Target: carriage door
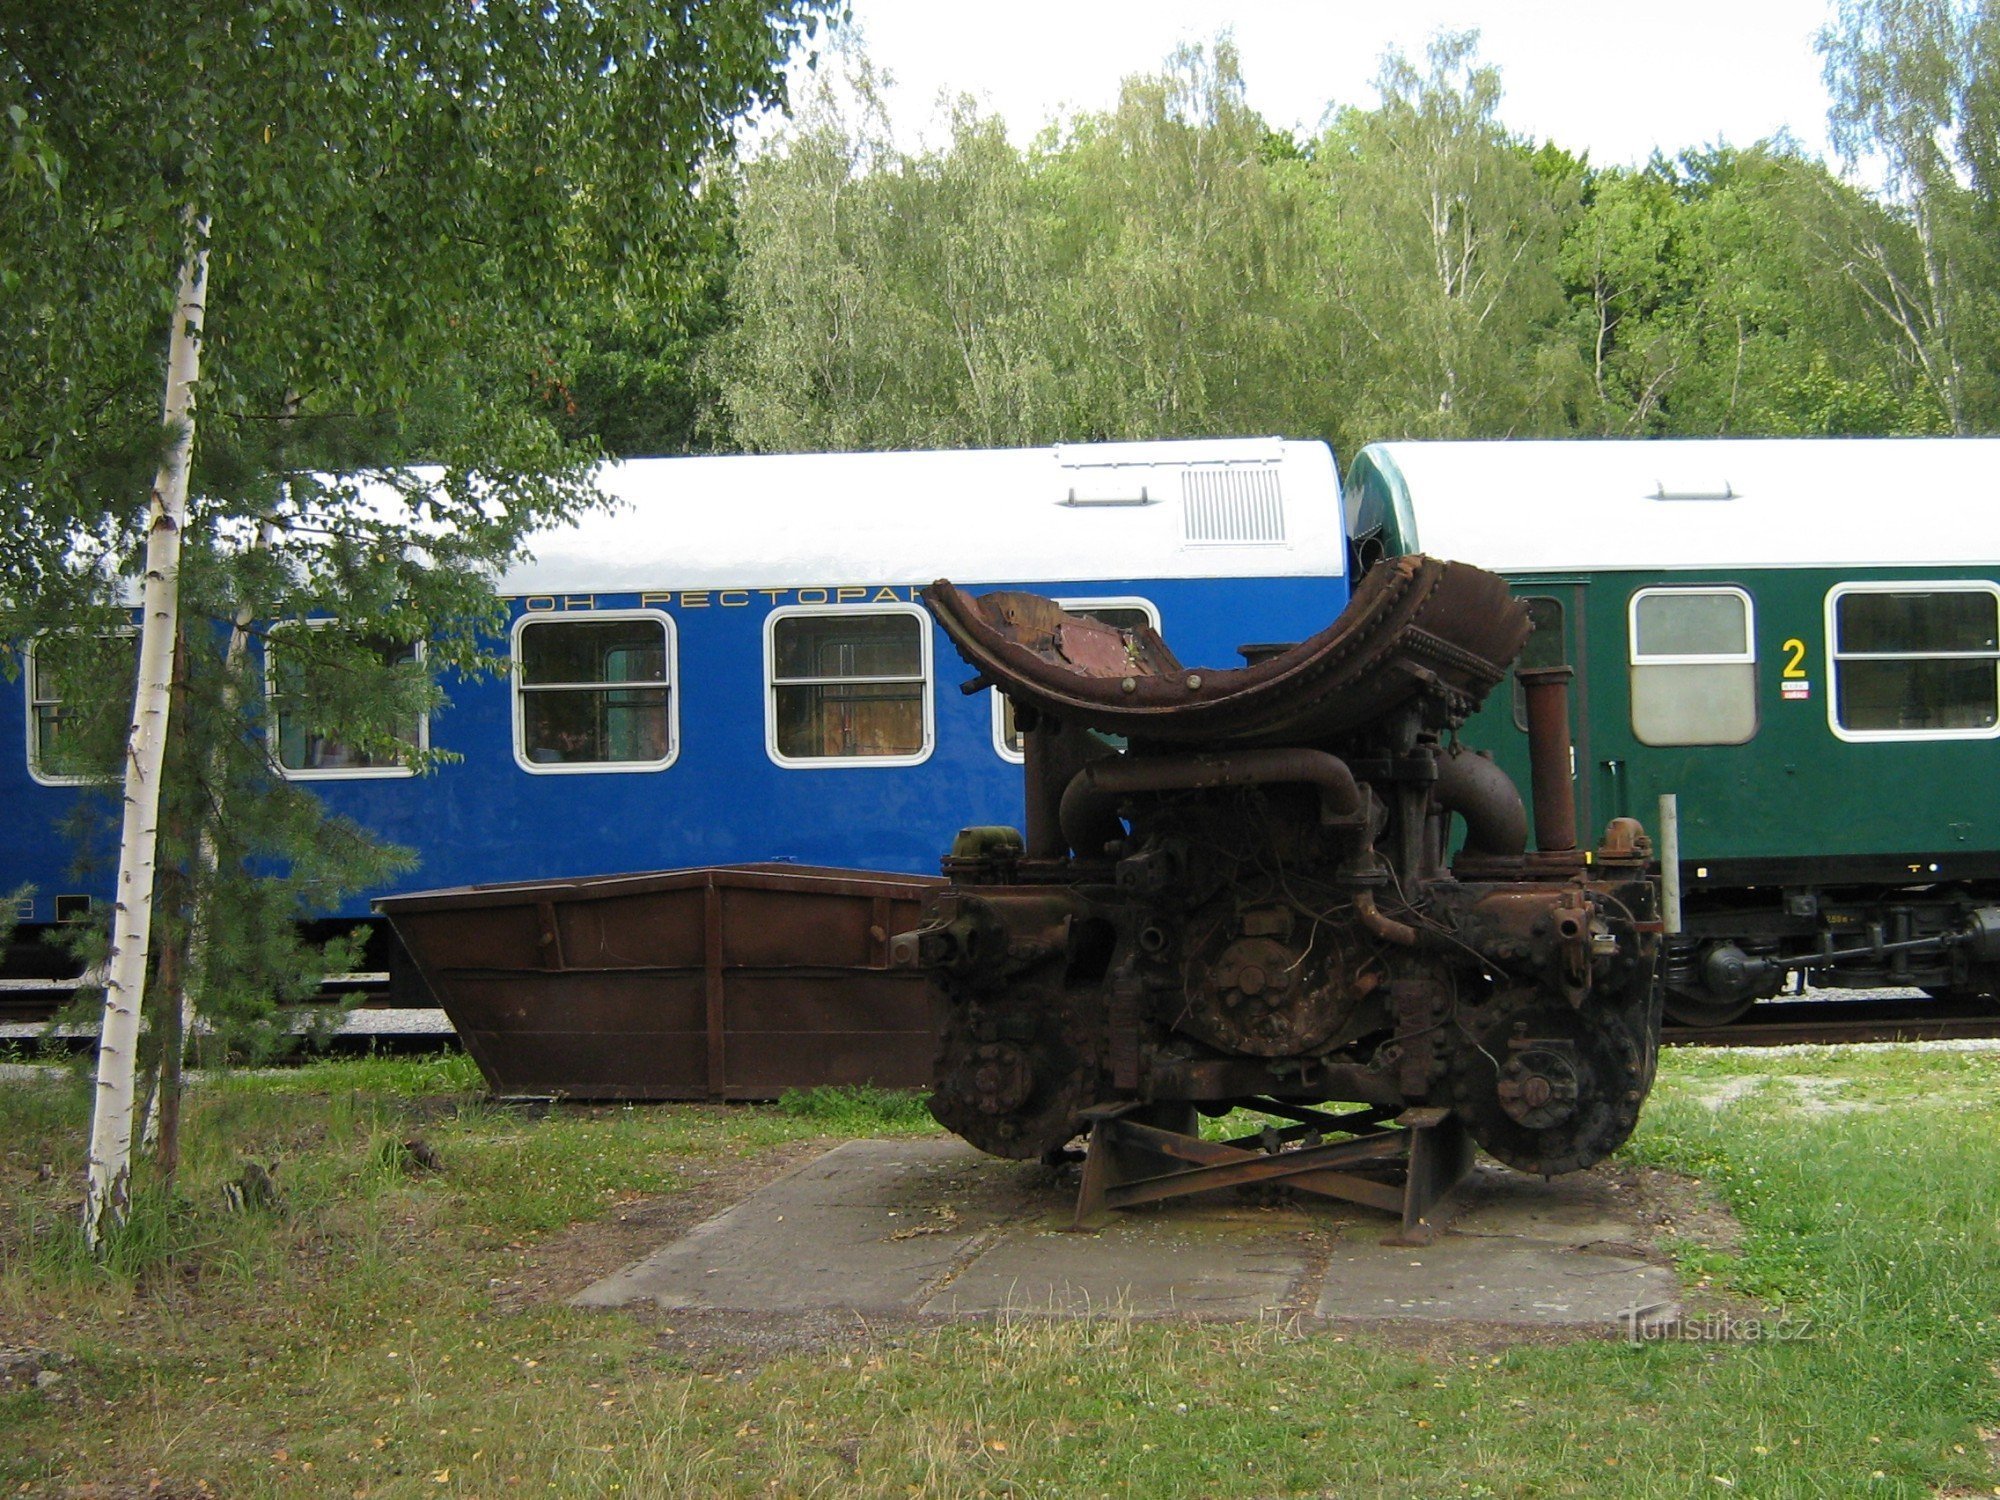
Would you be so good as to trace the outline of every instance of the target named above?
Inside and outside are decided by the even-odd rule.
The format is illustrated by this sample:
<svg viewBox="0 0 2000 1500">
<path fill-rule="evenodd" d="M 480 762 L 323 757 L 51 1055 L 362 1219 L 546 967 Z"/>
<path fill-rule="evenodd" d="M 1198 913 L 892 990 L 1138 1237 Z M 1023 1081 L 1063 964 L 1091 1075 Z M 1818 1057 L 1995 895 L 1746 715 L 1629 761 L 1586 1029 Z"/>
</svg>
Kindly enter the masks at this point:
<svg viewBox="0 0 2000 1500">
<path fill-rule="evenodd" d="M 1601 766 L 1597 778 L 1579 773 L 1591 766 L 1588 705 L 1587 668 L 1581 628 L 1584 586 L 1574 583 L 1517 583 L 1516 593 L 1528 607 L 1535 627 L 1516 665 L 1525 669 L 1569 664 L 1574 673 L 1570 686 L 1571 777 L 1575 796 L 1579 844 L 1586 847 L 1594 842 L 1598 825 L 1594 814 L 1599 801 L 1608 806 L 1617 806 L 1621 766 L 1609 773 Z M 1510 674 L 1513 721 L 1524 738 L 1527 732 L 1526 695 L 1517 678 Z M 1593 799 L 1593 781 L 1611 783 L 1597 788 L 1599 798 Z"/>
</svg>

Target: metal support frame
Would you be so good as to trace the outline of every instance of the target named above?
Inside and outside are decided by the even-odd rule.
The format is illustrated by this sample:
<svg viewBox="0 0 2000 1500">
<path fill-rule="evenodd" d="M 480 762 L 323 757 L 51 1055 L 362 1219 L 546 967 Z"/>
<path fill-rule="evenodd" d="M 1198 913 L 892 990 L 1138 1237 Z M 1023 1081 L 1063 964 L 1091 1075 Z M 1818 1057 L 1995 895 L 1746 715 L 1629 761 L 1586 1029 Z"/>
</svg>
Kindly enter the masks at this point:
<svg viewBox="0 0 2000 1500">
<path fill-rule="evenodd" d="M 1389 1108 L 1372 1107 L 1337 1115 L 1276 1100 L 1243 1100 L 1245 1106 L 1296 1122 L 1220 1143 L 1132 1119 L 1150 1107 L 1135 1102 L 1085 1110 L 1090 1132 L 1072 1229 L 1095 1231 L 1111 1223 L 1112 1211 L 1228 1187 L 1275 1185 L 1319 1194 L 1400 1215 L 1400 1226 L 1384 1243 L 1422 1245 L 1434 1240 L 1449 1196 L 1471 1169 L 1474 1146 L 1453 1111 L 1438 1107 L 1413 1107 L 1391 1117 Z M 1347 1138 L 1331 1141 L 1320 1139 L 1330 1133 Z"/>
</svg>

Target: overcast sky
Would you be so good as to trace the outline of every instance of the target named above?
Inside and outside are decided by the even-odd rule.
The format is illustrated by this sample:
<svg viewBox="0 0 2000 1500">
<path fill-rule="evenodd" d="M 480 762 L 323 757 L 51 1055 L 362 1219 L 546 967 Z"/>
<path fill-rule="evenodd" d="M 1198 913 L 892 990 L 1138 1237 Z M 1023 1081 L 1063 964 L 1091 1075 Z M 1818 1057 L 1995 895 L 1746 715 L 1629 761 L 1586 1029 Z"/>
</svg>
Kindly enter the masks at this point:
<svg viewBox="0 0 2000 1500">
<path fill-rule="evenodd" d="M 1505 91 L 1501 118 L 1516 132 L 1584 152 L 1598 165 L 1643 163 L 1652 152 L 1723 142 L 1744 146 L 1786 128 L 1811 152 L 1826 154 L 1826 98 L 1812 39 L 1829 14 L 1828 0 L 1456 0 L 1239 0 L 1228 6 L 1191 0 L 1004 0 L 974 7 L 959 0 L 850 0 L 870 58 L 895 78 L 890 110 L 906 145 L 943 138 L 933 108 L 940 92 L 974 94 L 1003 116 L 1019 143 L 1054 115 L 1112 105 L 1121 77 L 1157 69 L 1176 44 L 1234 32 L 1251 104 L 1273 125 L 1311 133 L 1329 104 L 1371 106 L 1379 59 L 1392 46 L 1420 60 L 1427 39 L 1438 30 L 1478 29 L 1483 59 L 1499 67 Z"/>
</svg>

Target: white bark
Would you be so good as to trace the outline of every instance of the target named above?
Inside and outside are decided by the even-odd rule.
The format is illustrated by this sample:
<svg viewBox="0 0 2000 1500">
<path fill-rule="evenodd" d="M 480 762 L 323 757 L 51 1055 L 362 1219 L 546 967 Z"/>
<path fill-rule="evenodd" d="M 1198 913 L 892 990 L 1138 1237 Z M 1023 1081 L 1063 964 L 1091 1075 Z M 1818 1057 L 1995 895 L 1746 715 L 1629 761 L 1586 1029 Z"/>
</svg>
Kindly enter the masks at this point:
<svg viewBox="0 0 2000 1500">
<path fill-rule="evenodd" d="M 136 1052 L 149 945 L 157 828 L 178 610 L 178 578 L 207 282 L 207 219 L 194 221 L 180 270 L 170 337 L 163 421 L 168 443 L 152 494 L 144 576 L 139 676 L 126 758 L 123 822 L 112 940 L 101 1029 L 83 1227 L 87 1242 L 96 1251 L 106 1230 L 123 1222 L 129 1210 Z"/>
</svg>

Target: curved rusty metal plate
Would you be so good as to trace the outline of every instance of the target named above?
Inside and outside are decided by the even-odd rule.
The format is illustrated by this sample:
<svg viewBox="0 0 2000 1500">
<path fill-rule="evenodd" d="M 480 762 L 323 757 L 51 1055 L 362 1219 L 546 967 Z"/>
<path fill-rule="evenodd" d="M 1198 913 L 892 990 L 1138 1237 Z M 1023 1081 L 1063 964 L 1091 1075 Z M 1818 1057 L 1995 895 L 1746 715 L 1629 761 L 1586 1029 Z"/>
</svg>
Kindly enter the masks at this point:
<svg viewBox="0 0 2000 1500">
<path fill-rule="evenodd" d="M 1104 733 L 1160 743 L 1306 744 L 1342 736 L 1410 702 L 1422 701 L 1435 725 L 1454 725 L 1474 710 L 1519 653 L 1531 630 L 1529 614 L 1500 577 L 1469 565 L 1414 554 L 1381 562 L 1363 578 L 1346 610 L 1326 629 L 1273 657 L 1239 668 L 1184 667 L 1151 628 L 1123 630 L 1069 614 L 1041 596 L 1003 591 L 974 597 L 942 579 L 923 591 L 923 598 L 968 664 L 1020 706 Z"/>
</svg>

